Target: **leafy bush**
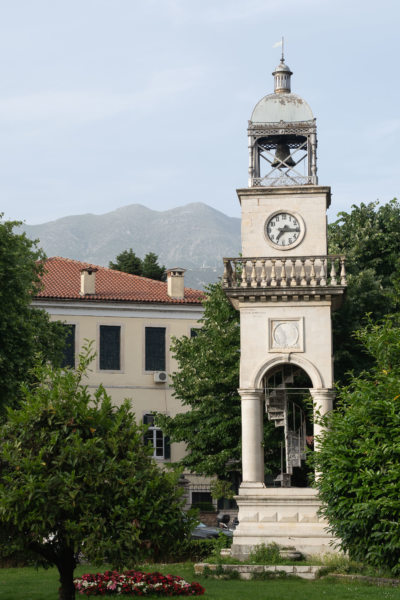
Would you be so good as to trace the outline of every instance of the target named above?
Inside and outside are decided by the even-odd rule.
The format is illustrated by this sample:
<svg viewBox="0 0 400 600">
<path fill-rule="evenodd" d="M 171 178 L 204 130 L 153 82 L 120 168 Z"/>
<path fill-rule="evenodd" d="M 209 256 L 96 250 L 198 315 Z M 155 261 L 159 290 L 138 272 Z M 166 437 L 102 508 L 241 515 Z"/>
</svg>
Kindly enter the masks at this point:
<svg viewBox="0 0 400 600">
<path fill-rule="evenodd" d="M 32 389 L 26 385 L 22 389 L 22 400 L 18 410 L 8 410 L 8 420 L 0 426 L 0 516 L 4 540 L 11 539 L 15 550 L 33 551 L 48 565 L 56 565 L 60 574 L 60 598 L 69 598 L 73 589 L 73 573 L 82 552 L 87 559 L 99 565 L 106 559 L 115 568 L 128 567 L 146 557 L 162 559 L 166 553 L 171 553 L 176 543 L 185 538 L 194 526 L 193 517 L 183 514 L 181 491 L 177 490 L 177 474 L 162 471 L 150 455 L 151 449 L 143 443 L 143 429 L 138 426 L 127 402 L 118 407 L 113 407 L 111 399 L 101 385 L 91 396 L 83 380 L 92 357 L 89 346 L 80 356 L 78 369 L 56 369 L 39 364 L 35 370 L 38 385 Z"/>
<path fill-rule="evenodd" d="M 218 538 L 197 540 L 188 538 L 181 542 L 176 548 L 171 556 L 170 555 L 171 562 L 189 561 L 196 562 L 207 560 L 207 562 L 220 562 L 221 557 L 220 553 L 221 549 L 230 547 L 233 539 L 221 533 Z"/>
<path fill-rule="evenodd" d="M 288 577 L 288 575 L 285 571 L 281 570 L 282 571 L 275 571 L 271 572 L 271 571 L 256 572 L 252 573 L 251 579 L 253 580 L 257 580 L 262 581 L 274 579 L 283 579 Z M 294 575 L 290 575 L 291 578 Z"/>
<path fill-rule="evenodd" d="M 250 564 L 268 565 L 279 564 L 281 561 L 280 550 L 280 546 L 273 542 L 267 545 L 263 544 L 255 546 L 253 550 L 250 552 L 249 559 Z"/>
<path fill-rule="evenodd" d="M 218 564 L 215 569 L 212 569 L 206 565 L 203 570 L 203 575 L 205 578 L 210 577 L 216 577 L 220 579 L 231 580 L 235 580 L 240 579 L 240 573 L 236 570 L 227 570 L 223 569 L 222 564 Z"/>
<path fill-rule="evenodd" d="M 330 573 L 346 574 L 357 573 L 363 573 L 364 567 L 361 563 L 351 560 L 348 556 L 341 554 L 330 554 L 322 556 L 322 565 L 318 572 L 319 576 L 324 576 Z"/>
<path fill-rule="evenodd" d="M 212 552 L 210 555 L 210 562 L 215 562 L 221 564 L 222 562 L 221 550 L 225 548 L 229 548 L 232 544 L 233 539 L 228 537 L 221 532 L 217 538 L 213 540 L 214 543 Z"/>
<path fill-rule="evenodd" d="M 379 325 L 370 324 L 356 335 L 376 363 L 371 370 L 351 379 L 351 384 L 340 389 L 338 409 L 320 421 L 328 429 L 321 435 L 319 452 L 315 453 L 317 468 L 321 475 L 316 482 L 323 505 L 322 513 L 328 520 L 332 534 L 340 540 L 341 548 L 348 553 L 351 559 L 364 562 L 378 568 L 390 568 L 393 575 L 400 573 L 400 461 L 400 315 L 388 317 Z"/>
<path fill-rule="evenodd" d="M 117 571 L 107 571 L 103 573 L 89 574 L 82 575 L 81 577 L 74 579 L 74 584 L 77 591 L 85 596 L 112 595 L 118 595 L 141 596 L 147 595 L 166 596 L 186 596 L 203 595 L 205 590 L 201 585 L 195 582 L 189 583 L 179 576 L 169 575 L 163 575 L 157 572 L 151 573 L 145 573 L 138 571 L 130 570 L 120 573 Z"/>
<path fill-rule="evenodd" d="M 169 558 L 171 562 L 187 562 L 185 561 L 198 562 L 204 560 L 213 553 L 215 546 L 216 539 L 204 539 L 198 540 L 187 538 L 180 543 Z"/>
<path fill-rule="evenodd" d="M 38 561 L 37 560 L 37 556 L 34 552 L 29 552 L 29 550 L 23 551 L 14 551 L 5 547 L 0 549 L 0 568 L 11 568 L 31 566 L 36 566 Z"/>
</svg>

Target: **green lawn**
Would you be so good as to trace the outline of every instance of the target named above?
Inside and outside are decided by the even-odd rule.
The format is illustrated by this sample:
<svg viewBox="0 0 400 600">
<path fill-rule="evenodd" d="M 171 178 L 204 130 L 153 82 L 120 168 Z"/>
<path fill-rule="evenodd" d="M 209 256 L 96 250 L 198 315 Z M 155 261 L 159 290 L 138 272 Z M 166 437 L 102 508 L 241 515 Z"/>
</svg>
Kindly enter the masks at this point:
<svg viewBox="0 0 400 600">
<path fill-rule="evenodd" d="M 400 588 L 380 587 L 365 584 L 347 583 L 331 579 L 309 581 L 293 579 L 254 581 L 220 580 L 195 576 L 191 564 L 173 565 L 155 565 L 143 567 L 143 570 L 159 571 L 183 576 L 187 581 L 198 581 L 207 590 L 203 598 L 211 600 L 338 600 L 400 600 Z M 55 600 L 58 596 L 58 577 L 56 569 L 38 570 L 29 567 L 14 569 L 0 569 L 0 600 Z M 97 570 L 87 566 L 79 567 L 76 571 L 76 575 Z"/>
</svg>

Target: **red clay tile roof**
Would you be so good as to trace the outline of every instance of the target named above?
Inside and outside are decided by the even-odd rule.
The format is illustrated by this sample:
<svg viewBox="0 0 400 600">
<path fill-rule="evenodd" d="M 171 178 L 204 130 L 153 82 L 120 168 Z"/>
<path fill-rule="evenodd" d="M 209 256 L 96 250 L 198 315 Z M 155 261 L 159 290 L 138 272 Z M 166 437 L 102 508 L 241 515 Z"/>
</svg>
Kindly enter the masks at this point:
<svg viewBox="0 0 400 600">
<path fill-rule="evenodd" d="M 50 257 L 45 262 L 45 273 L 43 277 L 43 289 L 37 294 L 36 298 L 46 298 L 91 301 L 109 301 L 146 302 L 176 304 L 200 304 L 205 294 L 201 291 L 185 287 L 184 299 L 179 300 L 170 298 L 167 294 L 167 283 L 129 274 L 104 267 L 60 257 Z M 84 296 L 80 295 L 81 270 L 85 268 L 96 268 L 96 294 Z"/>
</svg>

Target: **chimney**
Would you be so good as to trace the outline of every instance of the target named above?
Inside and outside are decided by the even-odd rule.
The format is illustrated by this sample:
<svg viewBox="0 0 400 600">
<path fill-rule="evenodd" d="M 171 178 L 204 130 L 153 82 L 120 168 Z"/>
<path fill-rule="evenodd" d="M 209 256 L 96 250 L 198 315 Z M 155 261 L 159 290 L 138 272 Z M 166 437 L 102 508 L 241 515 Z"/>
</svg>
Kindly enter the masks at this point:
<svg viewBox="0 0 400 600">
<path fill-rule="evenodd" d="M 168 296 L 174 299 L 184 299 L 184 277 L 185 269 L 177 267 L 175 268 L 167 269 L 167 290 Z"/>
<path fill-rule="evenodd" d="M 97 268 L 91 268 L 89 267 L 81 269 L 81 284 L 80 295 L 84 296 L 87 295 L 93 295 L 97 292 L 95 290 L 96 276 Z"/>
</svg>

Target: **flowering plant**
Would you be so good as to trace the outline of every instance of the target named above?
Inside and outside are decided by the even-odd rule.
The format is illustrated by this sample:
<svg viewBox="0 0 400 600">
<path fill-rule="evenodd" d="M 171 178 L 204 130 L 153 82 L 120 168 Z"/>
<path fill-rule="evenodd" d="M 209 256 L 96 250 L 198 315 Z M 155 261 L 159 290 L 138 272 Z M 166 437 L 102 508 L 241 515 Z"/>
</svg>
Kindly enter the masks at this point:
<svg viewBox="0 0 400 600">
<path fill-rule="evenodd" d="M 103 595 L 120 595 L 143 596 L 151 595 L 164 596 L 174 596 L 183 595 L 188 596 L 203 595 L 205 590 L 201 585 L 195 582 L 189 583 L 179 576 L 169 575 L 163 575 L 157 572 L 151 573 L 146 573 L 133 570 L 129 570 L 121 573 L 117 571 L 107 571 L 103 573 L 90 574 L 86 574 L 74 579 L 75 588 L 79 593 L 88 596 Z"/>
</svg>

